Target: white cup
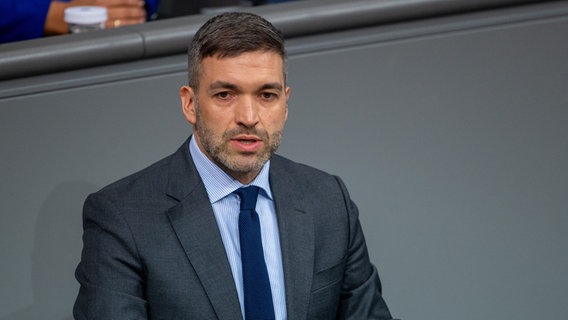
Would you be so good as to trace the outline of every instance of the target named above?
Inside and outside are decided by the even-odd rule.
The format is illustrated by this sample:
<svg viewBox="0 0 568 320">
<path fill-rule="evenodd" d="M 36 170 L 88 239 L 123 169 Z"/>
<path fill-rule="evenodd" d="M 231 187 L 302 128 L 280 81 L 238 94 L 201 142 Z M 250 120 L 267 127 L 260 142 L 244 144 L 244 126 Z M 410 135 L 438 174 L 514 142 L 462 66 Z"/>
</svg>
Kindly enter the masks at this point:
<svg viewBox="0 0 568 320">
<path fill-rule="evenodd" d="M 65 9 L 64 14 L 64 21 L 68 24 L 70 33 L 80 33 L 104 29 L 107 18 L 107 10 L 105 7 L 95 6 L 75 6 Z"/>
</svg>

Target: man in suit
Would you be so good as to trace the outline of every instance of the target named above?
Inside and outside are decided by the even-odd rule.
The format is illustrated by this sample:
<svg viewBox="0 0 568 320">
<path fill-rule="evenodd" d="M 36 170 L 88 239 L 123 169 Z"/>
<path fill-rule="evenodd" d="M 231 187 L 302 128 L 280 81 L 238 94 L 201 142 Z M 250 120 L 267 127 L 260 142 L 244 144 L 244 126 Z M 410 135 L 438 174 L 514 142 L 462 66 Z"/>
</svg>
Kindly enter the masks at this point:
<svg viewBox="0 0 568 320">
<path fill-rule="evenodd" d="M 84 248 L 76 276 L 81 285 L 74 309 L 75 319 L 228 319 L 265 320 L 392 319 L 381 293 L 381 284 L 375 267 L 370 263 L 356 208 L 341 180 L 337 177 L 275 155 L 287 117 L 290 88 L 286 86 L 286 56 L 281 35 L 268 21 L 251 13 L 226 13 L 211 19 L 200 28 L 191 43 L 188 62 L 189 84 L 180 89 L 183 113 L 193 128 L 193 135 L 172 155 L 89 196 L 84 205 Z M 251 206 L 249 190 L 255 190 Z"/>
</svg>

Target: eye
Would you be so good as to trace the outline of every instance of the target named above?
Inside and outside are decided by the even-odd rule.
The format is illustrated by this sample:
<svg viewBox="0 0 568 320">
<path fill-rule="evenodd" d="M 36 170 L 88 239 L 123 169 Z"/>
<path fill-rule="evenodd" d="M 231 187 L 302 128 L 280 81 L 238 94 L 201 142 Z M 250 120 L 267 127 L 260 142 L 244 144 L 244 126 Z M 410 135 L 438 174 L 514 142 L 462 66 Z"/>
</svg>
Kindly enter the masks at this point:
<svg viewBox="0 0 568 320">
<path fill-rule="evenodd" d="M 263 92 L 260 94 L 260 98 L 263 100 L 267 101 L 271 101 L 275 100 L 278 96 L 277 94 L 270 92 Z"/>
<path fill-rule="evenodd" d="M 222 91 L 215 94 L 215 98 L 216 97 L 221 100 L 226 100 L 230 99 L 231 95 L 230 92 L 226 91 Z"/>
</svg>

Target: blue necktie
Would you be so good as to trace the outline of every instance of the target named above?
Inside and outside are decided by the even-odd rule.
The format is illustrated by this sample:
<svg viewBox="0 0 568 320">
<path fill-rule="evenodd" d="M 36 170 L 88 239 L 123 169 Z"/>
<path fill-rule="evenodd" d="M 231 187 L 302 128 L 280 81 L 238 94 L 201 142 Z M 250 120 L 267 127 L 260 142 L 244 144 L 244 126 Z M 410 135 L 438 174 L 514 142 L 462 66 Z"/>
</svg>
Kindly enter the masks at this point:
<svg viewBox="0 0 568 320">
<path fill-rule="evenodd" d="M 238 189 L 234 192 L 241 198 L 239 221 L 239 231 L 241 254 L 243 281 L 245 316 L 246 320 L 275 320 L 273 303 L 269 279 L 263 252 L 261 237 L 259 217 L 255 210 L 259 187 L 253 186 Z"/>
</svg>

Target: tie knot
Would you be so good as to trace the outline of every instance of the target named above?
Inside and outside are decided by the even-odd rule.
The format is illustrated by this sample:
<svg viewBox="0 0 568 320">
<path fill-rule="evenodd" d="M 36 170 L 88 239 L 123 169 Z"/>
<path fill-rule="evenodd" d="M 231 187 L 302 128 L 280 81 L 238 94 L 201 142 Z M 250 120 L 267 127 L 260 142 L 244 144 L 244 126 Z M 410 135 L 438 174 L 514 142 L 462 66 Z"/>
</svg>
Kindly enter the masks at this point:
<svg viewBox="0 0 568 320">
<path fill-rule="evenodd" d="M 257 198 L 260 188 L 256 186 L 247 186 L 249 187 L 240 188 L 234 191 L 234 193 L 238 195 L 240 197 L 241 201 L 240 206 L 240 210 L 255 210 L 257 199 Z"/>
</svg>

